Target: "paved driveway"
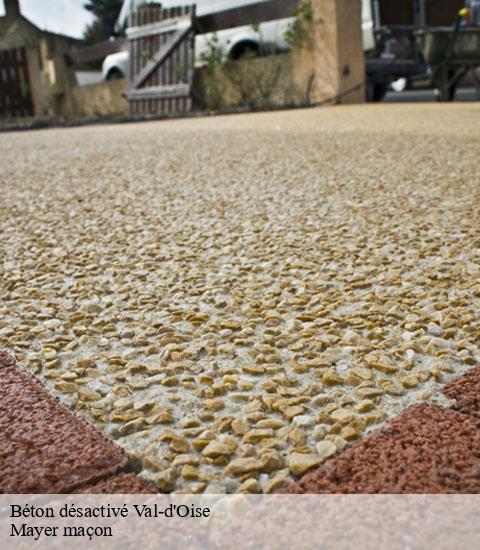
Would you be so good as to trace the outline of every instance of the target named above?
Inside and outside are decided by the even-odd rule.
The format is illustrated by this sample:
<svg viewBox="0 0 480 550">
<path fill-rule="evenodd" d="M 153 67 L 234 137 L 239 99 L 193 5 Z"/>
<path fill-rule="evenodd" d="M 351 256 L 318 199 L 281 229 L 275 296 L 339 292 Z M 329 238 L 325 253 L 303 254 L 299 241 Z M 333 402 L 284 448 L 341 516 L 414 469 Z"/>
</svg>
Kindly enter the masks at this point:
<svg viewBox="0 0 480 550">
<path fill-rule="evenodd" d="M 0 134 L 0 346 L 14 351 L 19 360 L 46 383 L 52 392 L 124 447 L 141 465 L 143 477 L 154 479 L 159 490 L 220 491 L 272 491 L 415 402 L 442 402 L 439 384 L 461 374 L 480 358 L 480 189 L 479 184 L 480 106 L 468 103 L 448 105 L 370 105 L 137 124 Z"/>
</svg>

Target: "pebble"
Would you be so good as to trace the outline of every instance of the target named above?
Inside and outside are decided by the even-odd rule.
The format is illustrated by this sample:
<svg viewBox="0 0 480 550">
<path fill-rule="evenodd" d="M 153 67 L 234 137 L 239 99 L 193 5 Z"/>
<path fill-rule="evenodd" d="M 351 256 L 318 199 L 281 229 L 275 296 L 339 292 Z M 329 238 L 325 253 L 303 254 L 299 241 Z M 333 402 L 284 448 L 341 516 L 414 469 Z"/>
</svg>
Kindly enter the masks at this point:
<svg viewBox="0 0 480 550">
<path fill-rule="evenodd" d="M 432 335 L 438 337 L 442 337 L 444 333 L 444 330 L 436 324 L 434 323 L 429 323 L 427 326 L 427 332 Z"/>
<path fill-rule="evenodd" d="M 238 487 L 237 492 L 240 493 L 252 493 L 256 494 L 261 492 L 261 487 L 260 483 L 256 479 L 252 479 L 250 478 L 245 481 Z"/>
<path fill-rule="evenodd" d="M 343 409 L 338 409 L 333 411 L 330 415 L 330 416 L 334 422 L 338 422 L 341 424 L 348 424 L 352 422 L 354 420 L 355 416 L 353 412 L 349 410 Z"/>
<path fill-rule="evenodd" d="M 313 467 L 317 465 L 322 461 L 321 457 L 315 454 L 307 453 L 300 453 L 294 452 L 289 455 L 289 468 L 291 473 L 295 476 L 299 476 L 303 474 L 308 470 Z"/>
<path fill-rule="evenodd" d="M 228 466 L 226 470 L 226 474 L 238 475 L 247 473 L 259 470 L 262 466 L 262 463 L 257 458 L 251 457 L 247 457 L 245 458 L 239 458 L 232 461 Z"/>
<path fill-rule="evenodd" d="M 235 449 L 230 445 L 217 441 L 213 441 L 206 446 L 203 450 L 201 455 L 211 458 L 216 458 L 220 456 L 229 456 L 233 453 Z"/>
<path fill-rule="evenodd" d="M 337 446 L 331 441 L 322 441 L 318 443 L 315 447 L 316 451 L 319 456 L 321 460 L 323 460 L 331 456 L 337 452 Z"/>
</svg>

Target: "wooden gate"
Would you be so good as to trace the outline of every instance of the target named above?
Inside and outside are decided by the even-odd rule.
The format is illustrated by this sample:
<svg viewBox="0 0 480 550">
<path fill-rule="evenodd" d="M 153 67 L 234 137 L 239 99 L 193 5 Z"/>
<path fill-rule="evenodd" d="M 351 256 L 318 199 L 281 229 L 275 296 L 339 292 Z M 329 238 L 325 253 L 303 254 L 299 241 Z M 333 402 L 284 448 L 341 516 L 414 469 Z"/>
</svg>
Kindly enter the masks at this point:
<svg viewBox="0 0 480 550">
<path fill-rule="evenodd" d="M 18 49 L 0 50 L 0 117 L 14 117 L 33 116 L 34 110 L 31 93 L 26 52 L 24 48 L 16 48 Z"/>
<path fill-rule="evenodd" d="M 194 65 L 195 22 L 195 5 L 190 5 L 164 9 L 160 4 L 147 4 L 137 9 L 130 17 L 127 33 L 129 44 L 129 85 L 126 93 L 131 115 L 164 114 L 176 112 L 186 112 L 192 110 L 192 85 Z"/>
</svg>

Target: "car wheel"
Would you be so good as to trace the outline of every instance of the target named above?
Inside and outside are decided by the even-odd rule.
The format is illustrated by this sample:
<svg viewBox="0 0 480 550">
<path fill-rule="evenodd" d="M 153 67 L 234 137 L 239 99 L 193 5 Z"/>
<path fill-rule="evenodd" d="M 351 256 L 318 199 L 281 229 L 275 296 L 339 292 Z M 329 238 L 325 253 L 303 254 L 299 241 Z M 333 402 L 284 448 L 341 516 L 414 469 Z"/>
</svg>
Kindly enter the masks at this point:
<svg viewBox="0 0 480 550">
<path fill-rule="evenodd" d="M 244 42 L 246 43 L 241 43 L 235 46 L 232 50 L 230 56 L 232 60 L 249 59 L 257 57 L 260 55 L 259 47 L 256 43 L 252 42 Z"/>
<path fill-rule="evenodd" d="M 106 80 L 111 81 L 123 79 L 124 77 L 123 73 L 118 69 L 111 69 L 108 73 L 106 79 Z"/>
</svg>

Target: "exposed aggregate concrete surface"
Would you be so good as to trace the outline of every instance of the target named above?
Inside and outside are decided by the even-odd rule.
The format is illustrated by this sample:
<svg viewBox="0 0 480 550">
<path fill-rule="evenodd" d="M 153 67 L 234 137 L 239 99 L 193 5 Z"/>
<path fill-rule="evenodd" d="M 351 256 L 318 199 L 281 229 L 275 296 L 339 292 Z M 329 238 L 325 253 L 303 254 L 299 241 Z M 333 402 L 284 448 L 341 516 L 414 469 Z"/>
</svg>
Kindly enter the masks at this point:
<svg viewBox="0 0 480 550">
<path fill-rule="evenodd" d="M 166 122 L 0 134 L 0 348 L 10 349 L 24 366 L 42 379 L 53 393 L 123 447 L 160 491 L 219 492 L 273 492 L 418 400 L 446 404 L 438 385 L 460 375 L 480 360 L 480 195 L 478 160 L 480 145 L 480 108 L 474 104 L 359 106 Z"/>
</svg>

